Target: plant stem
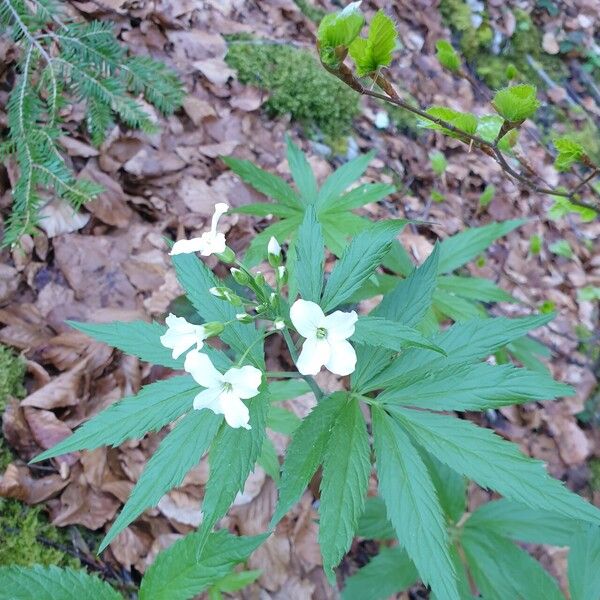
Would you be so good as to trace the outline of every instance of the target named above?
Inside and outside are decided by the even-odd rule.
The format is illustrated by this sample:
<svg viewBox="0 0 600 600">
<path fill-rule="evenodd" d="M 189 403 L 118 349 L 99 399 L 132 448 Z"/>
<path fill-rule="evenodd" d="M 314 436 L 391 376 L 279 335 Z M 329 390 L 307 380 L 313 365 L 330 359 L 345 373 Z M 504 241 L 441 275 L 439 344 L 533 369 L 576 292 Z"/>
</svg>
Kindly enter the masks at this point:
<svg viewBox="0 0 600 600">
<path fill-rule="evenodd" d="M 298 378 L 302 378 L 302 374 L 295 372 L 273 371 L 275 372 L 266 372 L 265 374 L 267 378 L 284 379 Z"/>
<path fill-rule="evenodd" d="M 289 331 L 287 327 L 282 330 L 283 336 L 286 342 L 289 351 L 293 361 L 297 363 L 298 358 L 298 354 Z M 303 375 L 299 375 L 308 383 L 316 398 L 319 402 L 323 396 L 323 392 L 312 376 L 308 375 Z"/>
</svg>

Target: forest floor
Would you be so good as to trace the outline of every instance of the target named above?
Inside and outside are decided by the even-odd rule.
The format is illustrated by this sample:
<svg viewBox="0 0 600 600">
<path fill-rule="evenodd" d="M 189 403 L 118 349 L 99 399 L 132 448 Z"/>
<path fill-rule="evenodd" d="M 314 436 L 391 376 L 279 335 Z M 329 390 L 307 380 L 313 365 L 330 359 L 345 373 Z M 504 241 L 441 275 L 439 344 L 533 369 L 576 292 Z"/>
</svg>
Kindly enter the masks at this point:
<svg viewBox="0 0 600 600">
<path fill-rule="evenodd" d="M 493 307 L 494 314 L 516 315 L 555 308 L 557 319 L 534 335 L 552 349 L 550 368 L 557 379 L 574 385 L 577 395 L 551 403 L 513 407 L 496 412 L 488 423 L 531 455 L 545 460 L 551 473 L 600 507 L 600 400 L 597 389 L 598 303 L 581 296 L 582 288 L 600 286 L 600 222 L 583 223 L 573 216 L 553 221 L 546 215 L 552 199 L 515 186 L 490 158 L 442 136 L 415 128 L 413 121 L 379 104 L 360 98 L 360 112 L 348 134 L 323 136 L 284 116 L 272 117 L 265 109 L 270 93 L 239 82 L 225 58 L 230 43 L 285 45 L 312 50 L 317 25 L 299 9 L 300 1 L 176 0 L 148 1 L 93 0 L 70 3 L 87 18 L 111 19 L 122 41 L 134 51 L 163 59 L 181 74 L 189 93 L 182 110 L 161 121 L 161 132 L 150 136 L 116 127 L 99 149 L 91 146 L 79 127 L 83 114 L 79 105 L 69 106 L 64 115 L 74 134 L 63 143 L 77 172 L 102 184 L 107 191 L 84 208 L 76 219 L 56 201 L 45 207 L 44 232 L 12 251 L 4 250 L 0 267 L 0 341 L 22 353 L 27 362 L 26 397 L 9 403 L 3 415 L 3 436 L 15 455 L 0 480 L 0 495 L 43 507 L 57 527 L 77 526 L 65 548 L 113 582 L 134 583 L 160 550 L 199 524 L 201 499 L 207 476 L 206 458 L 188 474 L 182 487 L 170 493 L 119 536 L 101 558 L 94 556 L 94 539 L 76 532 L 86 529 L 102 532 L 110 526 L 164 432 L 111 449 L 67 455 L 40 465 L 27 466 L 27 460 L 58 442 L 92 414 L 168 373 L 110 349 L 69 328 L 64 320 L 101 321 L 162 318 L 180 292 L 162 237 L 189 237 L 205 227 L 216 201 L 236 206 L 265 199 L 239 181 L 219 157 L 230 154 L 248 159 L 277 174 L 288 174 L 283 137 L 287 131 L 305 150 L 320 180 L 356 152 L 377 151 L 363 180 L 395 183 L 399 192 L 361 212 L 374 220 L 400 216 L 429 223 L 406 228 L 401 241 L 418 263 L 428 255 L 434 241 L 491 221 L 525 217 L 525 224 L 489 248 L 484 260 L 468 267 L 470 274 L 491 278 L 522 302 Z M 402 47 L 388 75 L 421 105 L 442 104 L 479 114 L 490 111 L 485 83 L 475 88 L 443 71 L 435 58 L 435 40 L 451 37 L 435 1 L 415 0 L 362 2 L 365 9 L 383 8 L 398 21 Z M 269 540 L 250 560 L 250 567 L 264 570 L 259 580 L 239 597 L 285 599 L 332 598 L 324 577 L 316 537 L 315 490 L 309 490 Z M 538 6 L 532 24 L 541 32 L 546 53 L 556 51 L 576 31 L 583 46 L 598 35 L 595 0 L 576 0 L 555 16 Z M 223 523 L 243 535 L 266 531 L 275 498 L 274 482 L 258 468 Z M 561 114 L 600 121 L 598 86 L 576 71 L 567 87 L 540 85 L 541 98 Z M 548 184 L 561 182 L 550 157 L 536 141 L 549 137 L 543 120 L 527 124 L 521 143 L 523 155 Z M 238 252 L 269 222 L 236 215 L 224 218 L 229 244 Z M 518 23 L 505 2 L 489 2 L 489 23 L 499 37 L 510 35 Z M 564 583 L 566 549 L 531 547 L 542 563 Z M 374 550 L 372 543 L 358 542 L 340 569 L 341 577 L 363 564 Z M 443 177 L 435 176 L 428 154 L 434 149 L 444 152 L 448 165 Z M 5 216 L 10 202 L 9 182 L 15 171 L 0 176 L 0 198 Z M 288 360 L 281 345 L 269 344 L 269 362 L 281 368 Z M 490 182 L 496 187 L 492 202 L 483 207 L 478 199 Z M 313 401 L 306 396 L 294 402 L 293 410 L 305 415 Z M 568 66 L 583 64 L 576 50 L 558 59 Z M 471 507 L 489 498 L 489 494 L 473 487 Z M 543 241 L 540 254 L 532 254 L 529 242 L 537 234 Z M 276 438 L 276 446 L 283 457 L 286 439 Z M 444 196 L 443 202 L 432 201 L 432 190 Z M 559 113 L 542 112 L 551 122 Z M 518 7 L 531 9 L 533 2 L 523 1 Z M 322 2 L 322 7 L 332 11 L 334 3 Z"/>
</svg>

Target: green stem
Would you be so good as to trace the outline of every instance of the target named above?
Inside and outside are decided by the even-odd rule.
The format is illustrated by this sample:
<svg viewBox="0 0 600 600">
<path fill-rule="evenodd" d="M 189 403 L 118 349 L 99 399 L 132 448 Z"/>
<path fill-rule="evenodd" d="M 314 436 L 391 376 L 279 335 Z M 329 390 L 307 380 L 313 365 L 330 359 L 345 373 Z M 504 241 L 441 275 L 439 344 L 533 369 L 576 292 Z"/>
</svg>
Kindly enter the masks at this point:
<svg viewBox="0 0 600 600">
<path fill-rule="evenodd" d="M 266 332 L 263 336 L 259 337 L 251 343 L 242 355 L 238 361 L 236 365 L 238 368 L 242 366 L 244 361 L 253 347 L 259 342 L 263 341 L 270 335 L 278 332 L 274 330 Z"/>
<path fill-rule="evenodd" d="M 277 378 L 281 379 L 296 378 L 302 378 L 301 374 L 297 372 L 292 372 L 276 371 L 274 372 L 266 372 L 265 374 L 267 378 Z"/>
<path fill-rule="evenodd" d="M 298 360 L 298 354 L 292 339 L 289 331 L 287 327 L 282 330 L 283 336 L 286 342 L 289 351 L 293 361 L 296 364 Z M 312 376 L 308 375 L 300 375 L 308 384 L 313 392 L 318 402 L 324 396 L 323 392 Z"/>
</svg>

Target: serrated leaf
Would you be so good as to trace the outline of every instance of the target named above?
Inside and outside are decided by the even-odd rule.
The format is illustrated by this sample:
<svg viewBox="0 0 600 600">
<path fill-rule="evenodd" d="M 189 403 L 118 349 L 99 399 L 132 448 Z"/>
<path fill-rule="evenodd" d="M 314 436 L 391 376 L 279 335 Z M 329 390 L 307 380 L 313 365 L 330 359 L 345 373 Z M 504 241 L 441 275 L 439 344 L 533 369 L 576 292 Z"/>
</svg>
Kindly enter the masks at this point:
<svg viewBox="0 0 600 600">
<path fill-rule="evenodd" d="M 556 382 L 546 373 L 533 372 L 510 365 L 494 366 L 487 363 L 479 363 L 468 365 L 455 365 L 437 370 L 431 370 L 424 376 L 418 375 L 388 388 L 376 398 L 380 403 L 412 406 L 440 411 L 478 411 L 498 408 L 509 405 L 548 400 L 573 394 L 573 390 L 570 386 Z"/>
<path fill-rule="evenodd" d="M 94 576 L 87 574 L 84 570 L 64 569 L 53 566 L 34 565 L 30 567 L 15 566 L 0 566 L 0 600 L 79 600 L 89 598 L 95 600 L 123 600 L 123 596 L 114 589 L 107 583 Z"/>
<path fill-rule="evenodd" d="M 181 484 L 188 471 L 198 463 L 208 448 L 223 418 L 209 410 L 191 410 L 164 439 L 149 460 L 125 505 L 101 543 L 97 553 L 102 552 L 114 538 L 145 510 L 156 505 L 164 494 Z"/>
<path fill-rule="evenodd" d="M 427 469 L 406 433 L 380 408 L 372 406 L 373 441 L 376 455 L 379 492 L 386 505 L 388 516 L 395 529 L 400 543 L 413 561 L 421 578 L 438 595 L 449 600 L 459 600 L 453 564 L 449 552 L 449 542 L 443 512 Z"/>
<path fill-rule="evenodd" d="M 267 426 L 274 431 L 288 435 L 292 435 L 302 422 L 302 420 L 289 410 L 275 406 L 270 408 Z"/>
<path fill-rule="evenodd" d="M 488 532 L 468 530 L 461 537 L 461 545 L 467 558 L 470 572 L 482 596 L 487 600 L 505 600 L 509 598 L 556 600 L 565 600 L 555 580 L 526 552 L 504 538 Z"/>
<path fill-rule="evenodd" d="M 454 470 L 472 479 L 483 487 L 495 490 L 507 498 L 523 503 L 533 508 L 555 512 L 567 517 L 600 524 L 600 511 L 566 488 L 563 483 L 549 476 L 542 462 L 523 455 L 517 446 L 498 437 L 494 432 L 479 427 L 468 421 L 448 416 L 402 408 L 393 406 L 388 408 L 411 436 L 430 453 Z"/>
<path fill-rule="evenodd" d="M 320 488 L 321 494 L 319 510 L 319 543 L 323 559 L 323 568 L 329 580 L 333 579 L 333 569 L 340 561 L 350 546 L 359 518 L 363 511 L 371 468 L 369 440 L 365 422 L 356 399 L 347 399 L 344 404 L 334 423 L 324 452 L 322 478 Z"/>
<path fill-rule="evenodd" d="M 237 563 L 244 561 L 267 538 L 268 534 L 251 537 L 237 537 L 224 529 L 210 534 L 203 545 L 201 532 L 189 534 L 159 554 L 154 562 L 145 573 L 139 592 L 139 600 L 186 600 L 196 596 L 230 572 Z"/>
<path fill-rule="evenodd" d="M 405 224 L 405 221 L 389 221 L 374 225 L 369 229 L 358 234 L 349 245 L 340 259 L 335 266 L 325 286 L 321 303 L 324 310 L 327 314 L 346 301 L 355 292 L 377 267 L 390 248 L 393 240 Z"/>
<path fill-rule="evenodd" d="M 371 73 L 377 72 L 380 68 L 389 66 L 392 60 L 392 55 L 397 43 L 397 33 L 394 21 L 380 9 L 374 16 L 371 22 L 367 39 L 357 38 L 353 41 L 349 48 L 349 53 L 356 65 L 358 75 L 362 77 Z"/>
<path fill-rule="evenodd" d="M 459 56 L 451 44 L 446 40 L 441 39 L 436 42 L 436 57 L 442 66 L 452 72 L 456 72 L 460 71 L 461 65 L 461 61 Z"/>
<path fill-rule="evenodd" d="M 459 129 L 463 132 L 472 135 L 476 133 L 478 122 L 476 116 L 470 113 L 463 113 L 447 107 L 441 106 L 434 106 L 429 108 L 426 112 L 432 116 L 445 122 L 450 125 Z M 425 119 L 421 119 L 420 123 L 422 127 L 441 131 L 447 136 L 460 139 L 464 137 L 461 133 L 452 131 L 441 125 Z"/>
<path fill-rule="evenodd" d="M 171 350 L 163 346 L 160 341 L 160 337 L 166 332 L 166 326 L 154 322 L 150 323 L 142 321 L 101 323 L 87 323 L 71 321 L 66 321 L 70 326 L 84 333 L 90 337 L 150 363 L 177 369 L 183 368 L 183 358 L 177 359 L 172 358 Z"/>
<path fill-rule="evenodd" d="M 413 585 L 418 580 L 418 575 L 414 565 L 405 551 L 398 547 L 390 548 L 383 547 L 377 555 L 371 559 L 367 565 L 361 568 L 346 580 L 345 586 L 342 592 L 342 600 L 383 600 Z"/>
<path fill-rule="evenodd" d="M 243 181 L 266 196 L 274 199 L 292 208 L 299 208 L 300 204 L 296 192 L 281 178 L 261 169 L 249 161 L 236 158 L 231 156 L 221 158 Z"/>
<path fill-rule="evenodd" d="M 202 509 L 204 517 L 202 527 L 205 532 L 210 530 L 215 523 L 226 513 L 238 492 L 242 491 L 249 475 L 252 471 L 262 451 L 266 433 L 266 426 L 270 405 L 269 397 L 267 389 L 262 389 L 259 395 L 248 400 L 251 429 L 233 428 L 223 424 L 214 440 L 209 454 L 210 476 L 205 488 L 205 493 L 202 505 Z"/>
<path fill-rule="evenodd" d="M 583 146 L 575 140 L 565 136 L 566 137 L 557 138 L 553 140 L 553 144 L 558 152 L 554 164 L 557 170 L 562 171 L 566 171 L 575 163 L 580 161 L 586 154 Z"/>
<path fill-rule="evenodd" d="M 465 528 L 483 531 L 489 531 L 501 536 L 528 543 L 561 546 L 570 545 L 573 537 L 588 528 L 586 522 L 566 518 L 555 513 L 537 510 L 522 504 L 505 499 L 488 502 L 480 506 L 474 511 L 465 524 Z"/>
<path fill-rule="evenodd" d="M 285 400 L 294 399 L 302 395 L 310 392 L 310 387 L 303 379 L 287 379 L 289 380 L 273 381 L 269 381 L 269 389 L 270 399 L 272 403 L 284 401 Z"/>
<path fill-rule="evenodd" d="M 598 216 L 598 212 L 593 208 L 579 205 L 572 202 L 567 198 L 561 197 L 555 197 L 553 204 L 548 211 L 548 214 L 551 219 L 556 220 L 563 218 L 570 214 L 578 214 L 583 222 L 591 222 Z"/>
<path fill-rule="evenodd" d="M 323 454 L 334 423 L 344 404 L 344 394 L 339 393 L 322 399 L 319 403 L 303 421 L 296 431 L 287 449 L 279 487 L 279 497 L 275 512 L 271 521 L 271 527 L 275 526 L 300 497 L 306 488 L 323 459 Z"/>
<path fill-rule="evenodd" d="M 263 446 L 260 454 L 257 460 L 258 464 L 262 467 L 266 474 L 270 476 L 276 483 L 279 479 L 280 475 L 280 467 L 278 455 L 272 441 L 267 436 L 263 442 Z"/>
<path fill-rule="evenodd" d="M 316 206 L 320 212 L 333 208 L 334 201 L 355 181 L 361 177 L 376 153 L 372 151 L 365 154 L 362 154 L 344 164 L 328 176 L 319 190 L 316 202 Z"/>
<path fill-rule="evenodd" d="M 464 265 L 486 250 L 494 242 L 526 222 L 522 218 L 508 221 L 492 223 L 481 227 L 469 228 L 462 232 L 448 238 L 440 243 L 439 274 L 448 273 Z"/>
<path fill-rule="evenodd" d="M 80 426 L 73 434 L 34 458 L 31 462 L 37 462 L 67 453 L 85 449 L 89 450 L 102 446 L 117 446 L 126 440 L 140 438 L 150 431 L 158 430 L 191 409 L 193 400 L 201 389 L 189 374 L 157 382 L 143 387 L 137 395 L 125 398 L 107 408 Z"/>
<path fill-rule="evenodd" d="M 447 292 L 439 287 L 434 291 L 433 302 L 433 309 L 436 315 L 442 315 L 436 320 L 441 321 L 447 317 L 456 322 L 477 319 L 486 318 L 488 314 L 482 304 L 464 298 Z"/>
<path fill-rule="evenodd" d="M 348 47 L 358 35 L 364 23 L 364 17 L 359 8 L 361 2 L 353 2 L 346 6 L 344 10 L 334 13 L 325 15 L 321 21 L 317 33 L 317 39 L 319 43 L 319 47 L 321 59 L 327 65 L 334 67 L 338 65 L 340 61 L 339 57 L 335 54 L 335 49 L 339 47 Z"/>
<path fill-rule="evenodd" d="M 294 290 L 289 297 L 290 303 L 295 299 L 295 289 L 299 291 L 302 299 L 318 303 L 320 299 L 323 284 L 325 253 L 321 226 L 317 220 L 313 206 L 309 206 L 306 210 L 295 241 L 293 247 L 293 260 L 288 262 L 290 269 L 290 289 Z"/>
<path fill-rule="evenodd" d="M 572 540 L 568 560 L 568 570 L 569 588 L 572 600 L 598 600 L 600 589 L 600 528 L 589 526 L 586 530 L 574 536 Z"/>
<path fill-rule="evenodd" d="M 395 193 L 396 189 L 393 185 L 381 183 L 368 183 L 354 188 L 343 195 L 339 195 L 323 205 L 321 209 L 321 214 L 331 214 L 340 213 L 361 207 L 367 204 L 377 202 L 389 195 Z"/>
<path fill-rule="evenodd" d="M 259 578 L 262 573 L 262 570 L 250 570 L 248 571 L 234 572 L 225 576 L 214 583 L 214 588 L 215 588 L 222 592 L 231 593 L 240 590 L 249 585 Z"/>
<path fill-rule="evenodd" d="M 391 540 L 396 538 L 396 533 L 387 516 L 387 512 L 384 501 L 378 496 L 366 498 L 364 510 L 359 520 L 356 535 L 369 539 L 384 540 Z"/>
<path fill-rule="evenodd" d="M 443 350 L 424 336 L 417 330 L 411 327 L 380 317 L 365 316 L 367 317 L 360 317 L 355 326 L 355 331 L 351 338 L 355 342 L 377 347 L 384 347 L 399 352 L 408 347 L 419 347 L 428 349 L 445 354 Z"/>
<path fill-rule="evenodd" d="M 287 218 L 301 215 L 299 208 L 292 208 L 283 204 L 265 203 L 253 203 L 244 205 L 243 205 L 232 210 L 231 212 L 242 214 L 248 214 L 256 216 L 265 217 L 272 215 L 282 218 Z"/>
<path fill-rule="evenodd" d="M 494 143 L 496 140 L 505 120 L 497 114 L 478 116 L 478 123 L 476 133 L 481 138 L 490 143 Z M 498 142 L 498 146 L 501 151 L 505 153 L 511 153 L 512 149 L 518 138 L 518 130 L 511 130 L 504 135 Z"/>
<path fill-rule="evenodd" d="M 540 105 L 536 97 L 537 91 L 535 86 L 528 84 L 522 84 L 509 87 L 497 91 L 491 103 L 497 111 L 504 119 L 510 123 L 520 123 L 534 115 Z"/>
<path fill-rule="evenodd" d="M 289 166 L 294 181 L 300 193 L 300 202 L 306 206 L 316 203 L 318 194 L 317 189 L 317 183 L 311 167 L 304 153 L 294 143 L 290 137 L 286 135 L 287 157 Z"/>
<path fill-rule="evenodd" d="M 448 275 L 443 275 L 438 278 L 438 287 L 444 291 L 460 297 L 483 302 L 518 302 L 513 296 L 499 287 L 491 281 L 485 278 Z"/>
</svg>

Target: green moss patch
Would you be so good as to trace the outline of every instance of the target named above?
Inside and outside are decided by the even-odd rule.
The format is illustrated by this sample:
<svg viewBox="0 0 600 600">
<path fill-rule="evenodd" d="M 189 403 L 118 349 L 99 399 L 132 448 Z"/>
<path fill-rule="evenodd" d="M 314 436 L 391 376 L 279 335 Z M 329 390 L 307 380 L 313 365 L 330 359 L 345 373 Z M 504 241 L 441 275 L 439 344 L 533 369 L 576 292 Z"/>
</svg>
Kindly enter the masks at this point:
<svg viewBox="0 0 600 600">
<path fill-rule="evenodd" d="M 24 361 L 6 346 L 0 344 L 0 411 L 4 410 L 7 402 L 10 397 L 22 398 L 25 394 L 23 383 L 25 372 L 25 365 Z"/>
</svg>

